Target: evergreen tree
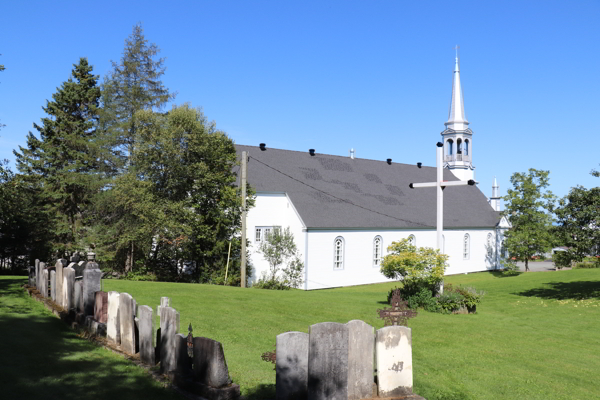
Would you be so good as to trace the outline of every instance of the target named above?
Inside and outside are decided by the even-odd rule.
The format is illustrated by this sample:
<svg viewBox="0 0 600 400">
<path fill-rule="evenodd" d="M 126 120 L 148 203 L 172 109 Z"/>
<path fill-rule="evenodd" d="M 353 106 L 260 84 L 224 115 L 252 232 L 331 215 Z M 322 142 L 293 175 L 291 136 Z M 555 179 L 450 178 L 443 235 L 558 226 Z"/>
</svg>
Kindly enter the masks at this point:
<svg viewBox="0 0 600 400">
<path fill-rule="evenodd" d="M 535 255 L 545 253 L 552 247 L 554 240 L 552 232 L 552 214 L 555 197 L 550 190 L 544 191 L 549 185 L 549 171 L 541 171 L 533 169 L 529 169 L 528 173 L 515 173 L 510 177 L 514 189 L 509 189 L 503 198 L 507 203 L 503 215 L 507 216 L 512 226 L 506 233 L 505 245 L 511 257 L 524 262 L 526 271 L 528 271 L 528 261 Z"/>
<path fill-rule="evenodd" d="M 42 119 L 41 125 L 33 124 L 39 134 L 39 138 L 30 132 L 27 138 L 27 147 L 14 152 L 18 169 L 31 186 L 39 188 L 41 199 L 47 213 L 54 220 L 54 245 L 57 250 L 67 250 L 81 247 L 84 231 L 82 223 L 84 215 L 94 194 L 104 185 L 103 177 L 105 170 L 106 144 L 96 128 L 100 95 L 100 90 L 97 85 L 97 77 L 92 74 L 92 68 L 86 58 L 81 58 L 78 64 L 74 65 L 71 78 L 62 84 L 43 109 L 48 116 Z"/>
</svg>

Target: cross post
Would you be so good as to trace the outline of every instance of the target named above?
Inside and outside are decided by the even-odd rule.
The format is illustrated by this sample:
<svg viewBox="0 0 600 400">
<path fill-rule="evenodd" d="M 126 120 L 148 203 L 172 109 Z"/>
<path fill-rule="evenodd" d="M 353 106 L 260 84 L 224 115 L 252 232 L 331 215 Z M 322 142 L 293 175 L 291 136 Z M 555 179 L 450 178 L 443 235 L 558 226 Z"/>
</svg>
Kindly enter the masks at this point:
<svg viewBox="0 0 600 400">
<path fill-rule="evenodd" d="M 409 186 L 411 189 L 425 187 L 437 187 L 437 205 L 436 222 L 437 244 L 437 249 L 443 254 L 442 244 L 443 240 L 443 189 L 448 186 L 465 186 L 467 185 L 472 186 L 475 184 L 475 180 L 463 181 L 460 180 L 456 181 L 443 181 L 443 143 L 438 141 L 436 154 L 437 180 L 436 182 L 419 183 L 410 183 Z M 441 291 L 443 293 L 443 285 Z"/>
</svg>

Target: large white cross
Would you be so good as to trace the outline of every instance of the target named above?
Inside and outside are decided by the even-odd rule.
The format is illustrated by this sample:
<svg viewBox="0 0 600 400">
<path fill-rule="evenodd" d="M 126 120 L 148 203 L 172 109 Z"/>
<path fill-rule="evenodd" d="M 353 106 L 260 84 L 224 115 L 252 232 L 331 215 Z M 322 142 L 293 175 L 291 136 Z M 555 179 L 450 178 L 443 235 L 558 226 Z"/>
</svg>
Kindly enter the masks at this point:
<svg viewBox="0 0 600 400">
<path fill-rule="evenodd" d="M 437 187 L 437 221 L 436 225 L 437 235 L 437 248 L 442 254 L 443 252 L 442 246 L 443 242 L 443 189 L 448 186 L 461 186 L 468 185 L 472 186 L 476 184 L 474 180 L 464 181 L 459 180 L 457 181 L 443 181 L 443 143 L 439 142 L 437 144 L 436 162 L 437 172 L 437 182 L 417 183 L 410 183 L 410 188 L 433 187 Z"/>
</svg>

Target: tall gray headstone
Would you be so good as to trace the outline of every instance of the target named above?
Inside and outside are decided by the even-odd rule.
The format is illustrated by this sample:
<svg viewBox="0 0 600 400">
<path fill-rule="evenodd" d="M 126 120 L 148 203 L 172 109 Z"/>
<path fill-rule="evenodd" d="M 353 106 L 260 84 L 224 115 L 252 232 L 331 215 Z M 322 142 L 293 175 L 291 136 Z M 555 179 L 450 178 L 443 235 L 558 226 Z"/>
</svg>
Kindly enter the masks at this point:
<svg viewBox="0 0 600 400">
<path fill-rule="evenodd" d="M 179 331 L 179 313 L 174 309 L 170 307 L 161 307 L 161 332 L 160 355 L 160 368 L 163 373 L 174 371 L 176 367 L 175 362 L 175 341 L 176 335 Z"/>
<path fill-rule="evenodd" d="M 309 333 L 308 390 L 308 398 L 312 400 L 348 400 L 348 325 L 328 321 L 310 326 Z"/>
<path fill-rule="evenodd" d="M 136 354 L 135 337 L 135 326 L 133 308 L 133 297 L 127 293 L 121 293 L 120 296 L 119 316 L 120 322 L 121 344 L 122 350 L 130 354 Z"/>
<path fill-rule="evenodd" d="M 74 308 L 74 293 L 75 275 L 75 271 L 72 267 L 68 267 L 63 269 L 63 301 L 62 299 L 63 306 L 66 310 L 70 310 Z"/>
<path fill-rule="evenodd" d="M 77 277 L 76 275 L 75 279 L 74 290 L 74 307 L 77 313 L 83 313 L 83 282 L 82 277 Z"/>
<path fill-rule="evenodd" d="M 373 360 L 374 356 L 374 328 L 370 325 L 360 320 L 352 320 L 346 324 L 348 327 L 349 346 L 348 351 L 348 400 L 358 400 L 372 397 L 374 378 Z"/>
<path fill-rule="evenodd" d="M 120 305 L 120 293 L 115 291 L 108 292 L 108 300 L 107 323 L 107 339 L 112 342 L 116 344 L 120 344 L 120 317 L 119 313 Z"/>
<path fill-rule="evenodd" d="M 376 353 L 378 380 L 378 391 L 379 397 L 397 397 L 403 395 L 412 394 L 413 381 L 412 360 L 412 342 L 411 329 L 403 326 L 388 326 L 377 330 L 376 336 Z"/>
<path fill-rule="evenodd" d="M 229 376 L 228 369 L 224 354 L 223 348 L 221 343 L 211 339 L 202 337 L 195 337 L 193 340 L 194 347 L 193 354 L 194 373 L 196 380 L 203 384 L 213 387 L 218 388 L 225 386 L 231 383 Z"/>
<path fill-rule="evenodd" d="M 57 304 L 64 308 L 63 299 L 63 278 L 64 280 L 63 274 L 63 270 L 66 265 L 66 259 L 58 259 L 55 264 L 56 278 L 56 288 Z"/>
<path fill-rule="evenodd" d="M 309 334 L 301 332 L 286 332 L 277 336 L 276 341 L 276 400 L 307 400 L 308 371 L 309 343 Z"/>
<path fill-rule="evenodd" d="M 42 296 L 46 298 L 48 297 L 48 286 L 49 278 L 48 273 L 49 273 L 48 269 L 44 269 L 42 272 L 42 288 L 41 286 L 42 292 Z"/>
<path fill-rule="evenodd" d="M 35 280 L 33 285 L 36 289 L 38 287 L 39 279 L 39 268 L 40 260 L 38 259 L 36 259 L 34 263 L 34 270 Z"/>
<path fill-rule="evenodd" d="M 191 375 L 192 369 L 191 359 L 188 354 L 187 347 L 187 338 L 185 335 L 178 333 L 175 337 L 175 357 L 176 371 L 178 375 L 185 376 Z"/>
<path fill-rule="evenodd" d="M 94 312 L 95 294 L 97 291 L 101 291 L 101 283 L 102 271 L 97 268 L 97 263 L 88 263 L 88 267 L 92 264 L 96 267 L 91 269 L 87 268 L 83 271 L 83 291 L 84 313 L 86 315 L 93 315 Z"/>
<path fill-rule="evenodd" d="M 35 266 L 28 266 L 28 284 L 29 286 L 33 286 L 33 284 L 35 276 Z"/>
<path fill-rule="evenodd" d="M 141 362 L 154 366 L 155 364 L 155 349 L 153 344 L 154 328 L 154 316 L 153 309 L 147 305 L 139 306 L 139 345 Z"/>
<path fill-rule="evenodd" d="M 55 270 L 51 270 L 50 274 L 50 278 L 51 298 L 55 303 L 56 301 L 56 272 Z"/>
<path fill-rule="evenodd" d="M 161 309 L 165 307 L 169 307 L 170 305 L 170 298 L 168 297 L 161 297 L 160 305 L 158 306 L 157 307 L 157 314 L 159 318 L 159 322 L 161 319 Z"/>
<path fill-rule="evenodd" d="M 36 288 L 37 288 L 39 292 L 43 294 L 42 285 L 43 271 L 45 268 L 45 263 L 43 262 L 39 262 L 38 267 L 37 279 L 37 283 Z"/>
</svg>

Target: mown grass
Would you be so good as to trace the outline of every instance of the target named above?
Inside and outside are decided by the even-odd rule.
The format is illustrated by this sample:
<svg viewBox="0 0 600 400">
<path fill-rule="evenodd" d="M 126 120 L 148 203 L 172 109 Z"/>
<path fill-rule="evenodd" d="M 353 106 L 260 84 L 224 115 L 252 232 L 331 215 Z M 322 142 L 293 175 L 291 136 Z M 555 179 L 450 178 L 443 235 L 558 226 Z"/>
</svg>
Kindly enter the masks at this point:
<svg viewBox="0 0 600 400">
<path fill-rule="evenodd" d="M 600 364 L 600 270 L 572 270 L 568 271 L 527 273 L 512 277 L 491 273 L 482 273 L 448 277 L 446 283 L 470 285 L 488 292 L 476 315 L 441 315 L 420 311 L 418 317 L 409 321 L 413 336 L 414 390 L 430 400 L 475 399 L 600 399 L 600 391 L 597 378 Z M 241 386 L 243 393 L 253 398 L 273 398 L 275 378 L 273 366 L 259 359 L 263 352 L 273 350 L 277 333 L 296 330 L 306 332 L 311 324 L 328 321 L 343 322 L 359 318 L 379 329 L 384 324 L 377 316 L 377 309 L 384 307 L 387 293 L 394 283 L 305 292 L 301 291 L 284 292 L 205 285 L 105 280 L 103 289 L 131 293 L 140 304 L 147 304 L 156 309 L 161 296 L 168 296 L 181 315 L 181 331 L 186 335 L 188 323 L 192 323 L 195 336 L 207 336 L 223 343 L 232 379 Z"/>
<path fill-rule="evenodd" d="M 163 388 L 143 370 L 124 358 L 79 337 L 61 321 L 52 315 L 39 303 L 29 298 L 21 287 L 28 278 L 2 276 L 0 283 L 0 399 L 126 399 L 183 399 L 172 390 Z"/>
</svg>

